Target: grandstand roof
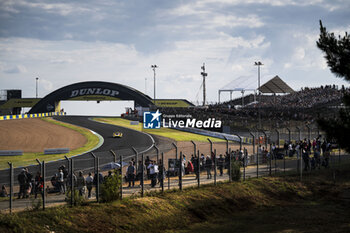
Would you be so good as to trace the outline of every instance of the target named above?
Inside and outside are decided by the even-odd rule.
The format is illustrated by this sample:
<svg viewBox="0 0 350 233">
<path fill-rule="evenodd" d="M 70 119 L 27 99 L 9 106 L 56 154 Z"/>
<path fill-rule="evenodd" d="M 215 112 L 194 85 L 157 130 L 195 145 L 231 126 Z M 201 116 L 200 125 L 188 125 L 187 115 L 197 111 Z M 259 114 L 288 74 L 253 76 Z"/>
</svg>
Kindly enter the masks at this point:
<svg viewBox="0 0 350 233">
<path fill-rule="evenodd" d="M 282 93 L 291 93 L 295 91 L 289 86 L 277 75 L 276 76 L 261 86 L 260 85 L 259 91 L 263 93 L 275 93 L 273 94 Z"/>
<path fill-rule="evenodd" d="M 239 77 L 227 84 L 218 91 L 235 91 L 254 90 L 257 88 L 253 86 L 256 82 L 256 80 L 251 77 L 247 76 L 241 76 Z"/>
</svg>

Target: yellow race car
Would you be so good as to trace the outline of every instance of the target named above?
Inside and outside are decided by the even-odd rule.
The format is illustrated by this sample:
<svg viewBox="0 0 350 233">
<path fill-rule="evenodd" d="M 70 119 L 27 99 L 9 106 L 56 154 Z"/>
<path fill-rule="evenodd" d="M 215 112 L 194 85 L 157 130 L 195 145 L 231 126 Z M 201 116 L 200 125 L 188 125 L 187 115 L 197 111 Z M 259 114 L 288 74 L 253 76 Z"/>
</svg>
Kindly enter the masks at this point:
<svg viewBox="0 0 350 233">
<path fill-rule="evenodd" d="M 121 138 L 123 135 L 123 133 L 121 132 L 114 132 L 112 135 L 113 138 Z"/>
</svg>

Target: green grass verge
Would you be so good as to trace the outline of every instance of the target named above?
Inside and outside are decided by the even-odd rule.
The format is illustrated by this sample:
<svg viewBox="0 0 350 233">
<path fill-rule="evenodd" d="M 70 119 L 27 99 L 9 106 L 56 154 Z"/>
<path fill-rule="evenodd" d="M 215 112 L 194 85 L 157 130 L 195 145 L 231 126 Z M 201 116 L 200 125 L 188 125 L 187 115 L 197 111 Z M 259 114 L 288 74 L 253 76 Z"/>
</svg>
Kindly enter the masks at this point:
<svg viewBox="0 0 350 233">
<path fill-rule="evenodd" d="M 81 134 L 86 137 L 87 141 L 84 146 L 71 151 L 67 154 L 60 154 L 46 155 L 43 152 L 39 153 L 25 153 L 21 156 L 0 156 L 0 169 L 10 168 L 7 163 L 9 161 L 13 163 L 14 167 L 18 167 L 25 166 L 33 164 L 37 164 L 35 159 L 37 158 L 41 161 L 52 161 L 64 158 L 65 155 L 68 157 L 79 154 L 83 153 L 95 147 L 99 142 L 99 138 L 88 130 L 87 129 L 76 126 L 70 124 L 57 121 L 51 118 L 41 118 L 41 120 L 54 124 L 69 128 Z"/>
<path fill-rule="evenodd" d="M 94 120 L 114 125 L 122 126 L 123 127 L 130 128 L 135 130 L 142 131 L 147 133 L 156 135 L 169 138 L 174 140 L 177 141 L 191 141 L 208 142 L 207 138 L 208 138 L 214 142 L 224 142 L 225 140 L 220 139 L 201 135 L 192 133 L 184 132 L 177 130 L 167 128 L 153 129 L 143 129 L 143 128 L 142 124 L 136 125 L 130 125 L 130 121 L 125 119 L 119 118 L 94 118 Z"/>
<path fill-rule="evenodd" d="M 142 198 L 125 198 L 121 201 L 105 204 L 90 204 L 73 208 L 65 207 L 50 208 L 45 211 L 28 211 L 11 214 L 0 214 L 0 232 L 350 232 L 350 203 L 341 197 L 350 189 L 350 168 L 349 164 L 335 169 L 326 169 L 309 173 L 301 184 L 298 176 L 276 177 L 268 177 L 257 179 L 251 179 L 244 182 L 226 183 L 220 183 L 216 185 L 206 185 L 199 188 L 188 188 L 181 191 L 171 190 L 165 193 L 153 192 Z M 334 170 L 337 174 L 336 183 L 332 179 Z"/>
</svg>

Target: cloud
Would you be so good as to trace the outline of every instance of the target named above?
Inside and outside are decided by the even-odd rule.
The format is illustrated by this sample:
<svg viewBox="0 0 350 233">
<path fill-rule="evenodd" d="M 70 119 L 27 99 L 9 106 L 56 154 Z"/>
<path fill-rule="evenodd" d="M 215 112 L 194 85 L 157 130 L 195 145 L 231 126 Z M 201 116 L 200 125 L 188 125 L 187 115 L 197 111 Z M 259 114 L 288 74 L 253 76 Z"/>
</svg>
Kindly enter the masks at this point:
<svg viewBox="0 0 350 233">
<path fill-rule="evenodd" d="M 26 67 L 25 67 L 21 65 L 11 65 L 8 67 L 9 66 L 1 67 L 2 72 L 4 73 L 11 74 L 15 74 L 26 73 L 27 71 Z"/>
</svg>

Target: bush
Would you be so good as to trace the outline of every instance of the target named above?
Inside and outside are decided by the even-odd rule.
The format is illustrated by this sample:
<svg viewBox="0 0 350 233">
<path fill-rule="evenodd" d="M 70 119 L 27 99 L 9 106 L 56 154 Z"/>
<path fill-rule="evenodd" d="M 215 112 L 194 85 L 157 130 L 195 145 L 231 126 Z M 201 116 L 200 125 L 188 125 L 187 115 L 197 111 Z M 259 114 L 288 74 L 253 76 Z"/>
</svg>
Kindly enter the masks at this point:
<svg viewBox="0 0 350 233">
<path fill-rule="evenodd" d="M 121 176 L 118 170 L 115 170 L 114 173 L 115 174 L 111 176 L 106 178 L 100 188 L 101 197 L 101 201 L 104 202 L 111 202 L 119 199 L 121 197 L 120 196 Z"/>
<path fill-rule="evenodd" d="M 75 189 L 74 190 L 74 201 L 73 205 L 77 206 L 78 205 L 82 205 L 86 203 L 85 197 L 80 195 L 79 192 L 79 190 Z M 70 190 L 66 192 L 66 196 L 65 200 L 69 205 L 71 202 L 71 190 Z"/>
<path fill-rule="evenodd" d="M 233 161 L 231 164 L 231 176 L 233 181 L 239 181 L 241 180 L 241 176 L 242 174 L 240 169 L 241 165 L 241 162 L 239 161 Z"/>
</svg>

